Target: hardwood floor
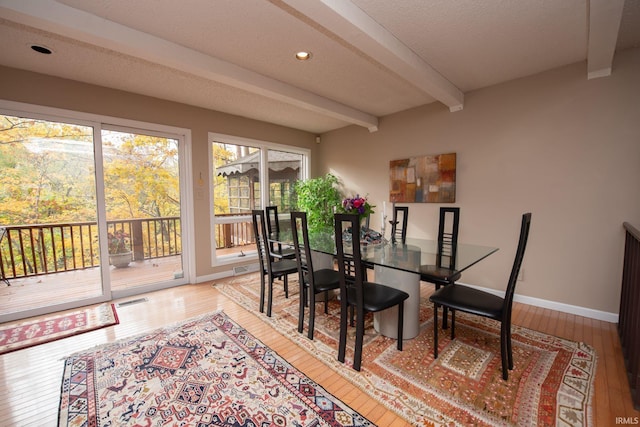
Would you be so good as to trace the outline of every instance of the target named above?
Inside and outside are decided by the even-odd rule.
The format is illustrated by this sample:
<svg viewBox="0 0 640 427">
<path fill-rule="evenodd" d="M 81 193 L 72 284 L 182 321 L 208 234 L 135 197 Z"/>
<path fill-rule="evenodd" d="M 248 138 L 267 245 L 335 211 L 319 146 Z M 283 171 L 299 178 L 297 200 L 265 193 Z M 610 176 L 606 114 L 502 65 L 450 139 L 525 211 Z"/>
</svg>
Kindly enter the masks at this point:
<svg viewBox="0 0 640 427">
<path fill-rule="evenodd" d="M 261 314 L 247 311 L 220 293 L 208 283 L 184 286 L 142 295 L 147 298 L 146 302 L 117 307 L 121 324 L 0 356 L 0 426 L 55 426 L 57 422 L 58 405 L 64 357 L 93 346 L 142 333 L 213 310 L 222 309 L 233 319 L 326 389 L 364 415 L 378 426 L 404 426 L 406 422 L 384 407 L 379 405 L 340 376 L 334 373 L 304 350 L 293 344 L 260 319 Z M 640 415 L 633 407 L 615 324 L 590 319 L 521 304 L 515 304 L 513 320 L 515 324 L 572 340 L 587 342 L 597 350 L 598 358 L 594 402 L 594 426 L 615 426 L 617 417 L 632 418 Z M 422 293 L 430 293 L 433 288 L 426 284 L 421 284 Z M 115 303 L 141 298 L 137 296 L 124 299 Z"/>
</svg>

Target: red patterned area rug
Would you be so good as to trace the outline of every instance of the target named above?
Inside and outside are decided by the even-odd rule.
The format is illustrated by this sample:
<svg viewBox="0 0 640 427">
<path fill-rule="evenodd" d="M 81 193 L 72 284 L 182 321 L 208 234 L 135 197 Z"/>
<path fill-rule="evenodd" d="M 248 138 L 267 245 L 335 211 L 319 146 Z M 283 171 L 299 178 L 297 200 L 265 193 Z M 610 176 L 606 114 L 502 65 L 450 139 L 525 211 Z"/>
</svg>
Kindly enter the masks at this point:
<svg viewBox="0 0 640 427">
<path fill-rule="evenodd" d="M 308 340 L 306 322 L 303 335 L 297 332 L 298 301 L 298 282 L 290 277 L 290 299 L 285 299 L 280 281 L 275 284 L 273 317 L 258 313 L 259 275 L 253 274 L 222 280 L 216 286 L 220 291 L 248 309 L 347 379 L 380 403 L 393 410 L 413 425 L 467 425 L 592 426 L 592 398 L 596 365 L 596 352 L 586 344 L 573 342 L 516 326 L 512 330 L 514 370 L 509 372 L 509 381 L 502 380 L 499 339 L 500 329 L 498 322 L 462 313 L 456 315 L 456 339 L 452 341 L 447 330 L 440 334 L 438 359 L 433 359 L 433 306 L 425 299 L 421 304 L 421 330 L 416 338 L 404 341 L 403 352 L 397 351 L 395 340 L 378 335 L 372 327 L 372 320 L 368 318 L 361 373 L 351 369 L 353 353 L 347 353 L 346 365 L 337 361 L 337 342 L 339 330 L 339 302 L 334 299 L 329 303 L 329 315 L 324 314 L 324 304 L 317 303 L 314 341 Z M 354 331 L 350 330 L 348 349 L 353 347 Z"/>
<path fill-rule="evenodd" d="M 119 323 L 115 307 L 111 304 L 101 304 L 101 305 L 50 316 L 36 321 L 24 321 L 8 323 L 0 325 L 0 354 L 6 353 L 94 330 L 117 324 Z"/>
<path fill-rule="evenodd" d="M 220 311 L 202 316 L 134 338 L 100 346 L 71 356 L 66 360 L 62 387 L 59 420 L 59 426 L 280 426 L 372 426 L 370 422 L 308 378 Z"/>
</svg>

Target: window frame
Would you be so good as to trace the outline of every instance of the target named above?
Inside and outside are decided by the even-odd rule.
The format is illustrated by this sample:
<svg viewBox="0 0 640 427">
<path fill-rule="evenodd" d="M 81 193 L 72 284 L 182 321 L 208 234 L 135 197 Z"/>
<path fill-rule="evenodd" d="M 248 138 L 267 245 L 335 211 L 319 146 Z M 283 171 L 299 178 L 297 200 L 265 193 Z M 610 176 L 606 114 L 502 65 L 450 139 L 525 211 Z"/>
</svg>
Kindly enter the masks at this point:
<svg viewBox="0 0 640 427">
<path fill-rule="evenodd" d="M 243 251 L 242 255 L 233 254 L 217 256 L 215 231 L 218 224 L 227 224 L 240 222 L 251 221 L 251 214 L 232 217 L 226 217 L 216 218 L 214 211 L 214 190 L 213 185 L 215 173 L 214 162 L 213 143 L 219 143 L 248 146 L 260 149 L 260 206 L 268 206 L 270 191 L 269 185 L 268 150 L 275 150 L 298 154 L 302 156 L 300 179 L 305 180 L 309 179 L 310 172 L 311 150 L 306 148 L 266 141 L 213 132 L 209 132 L 208 141 L 208 152 L 209 156 L 208 171 L 209 176 L 207 188 L 209 196 L 210 230 L 211 254 L 211 266 L 217 266 L 235 264 L 243 261 L 257 259 L 257 253 L 255 247 L 248 251 Z"/>
</svg>

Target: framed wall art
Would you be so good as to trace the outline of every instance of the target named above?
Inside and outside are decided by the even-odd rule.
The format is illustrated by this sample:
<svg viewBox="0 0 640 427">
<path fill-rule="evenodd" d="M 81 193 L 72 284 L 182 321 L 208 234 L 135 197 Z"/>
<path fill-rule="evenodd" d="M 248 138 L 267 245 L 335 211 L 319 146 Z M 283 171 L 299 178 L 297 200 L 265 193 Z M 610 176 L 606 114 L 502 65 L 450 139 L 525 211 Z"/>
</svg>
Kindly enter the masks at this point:
<svg viewBox="0 0 640 427">
<path fill-rule="evenodd" d="M 456 192 L 456 153 L 447 153 L 449 154 L 428 155 L 390 161 L 390 201 L 404 203 L 454 203 Z"/>
</svg>

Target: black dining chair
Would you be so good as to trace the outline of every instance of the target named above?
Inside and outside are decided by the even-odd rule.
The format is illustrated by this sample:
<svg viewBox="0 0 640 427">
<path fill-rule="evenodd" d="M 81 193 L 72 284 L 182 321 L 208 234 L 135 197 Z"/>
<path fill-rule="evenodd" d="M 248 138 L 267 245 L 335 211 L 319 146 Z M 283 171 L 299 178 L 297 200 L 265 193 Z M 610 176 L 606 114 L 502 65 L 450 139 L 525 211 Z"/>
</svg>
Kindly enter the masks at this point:
<svg viewBox="0 0 640 427">
<path fill-rule="evenodd" d="M 456 273 L 455 268 L 457 249 L 459 227 L 460 211 L 460 207 L 441 207 L 439 213 L 439 225 L 437 243 L 437 250 L 436 263 L 433 265 L 422 265 L 420 268 L 420 280 L 434 284 L 437 291 L 442 286 L 454 283 L 461 278 L 461 273 Z M 443 326 L 447 329 L 447 319 L 448 315 L 446 307 L 443 311 Z"/>
<path fill-rule="evenodd" d="M 272 235 L 272 233 L 280 233 L 280 228 L 278 212 L 278 207 L 274 205 L 275 206 L 267 206 L 265 209 L 267 229 L 268 235 Z M 270 248 L 271 256 L 277 259 L 295 259 L 295 253 L 292 248 L 283 248 L 281 243 L 271 242 L 269 246 Z"/>
<path fill-rule="evenodd" d="M 298 332 L 302 333 L 304 326 L 305 308 L 307 301 L 309 304 L 309 313 L 308 338 L 312 340 L 314 335 L 315 313 L 316 294 L 324 293 L 324 313 L 328 314 L 329 291 L 340 289 L 340 273 L 332 269 L 314 269 L 309 240 L 306 212 L 291 212 L 291 227 L 298 272 L 299 276 L 300 292 L 300 303 L 298 321 Z"/>
<path fill-rule="evenodd" d="M 356 331 L 353 368 L 359 371 L 361 367 L 362 351 L 364 335 L 364 316 L 366 312 L 378 312 L 393 307 L 398 307 L 398 316 L 397 349 L 402 351 L 403 318 L 404 302 L 409 296 L 406 292 L 384 285 L 363 280 L 365 267 L 362 262 L 361 251 L 358 237 L 354 237 L 348 245 L 344 240 L 343 230 L 351 229 L 351 236 L 360 236 L 360 221 L 358 215 L 348 214 L 335 214 L 335 235 L 338 265 L 340 276 L 340 332 L 338 358 L 339 362 L 344 362 L 345 358 L 349 312 L 349 307 L 353 307 L 355 312 Z M 348 272 L 352 265 L 354 269 L 353 276 Z M 350 247 L 351 253 L 345 250 L 345 245 Z"/>
<path fill-rule="evenodd" d="M 261 274 L 260 303 L 259 309 L 261 313 L 264 312 L 264 308 L 266 284 L 265 277 L 268 277 L 267 317 L 271 317 L 272 310 L 273 288 L 273 284 L 276 279 L 282 279 L 284 283 L 285 297 L 288 298 L 288 275 L 298 273 L 297 264 L 295 260 L 287 259 L 276 261 L 270 256 L 269 249 L 269 241 L 266 227 L 264 210 L 252 210 L 253 227 L 260 266 Z"/>
<path fill-rule="evenodd" d="M 393 215 L 391 223 L 392 226 L 391 231 L 391 235 L 392 243 L 395 243 L 399 240 L 402 244 L 406 243 L 407 230 L 408 222 L 408 206 L 393 206 Z"/>
<path fill-rule="evenodd" d="M 455 311 L 461 311 L 475 315 L 486 317 L 501 322 L 501 332 L 500 336 L 503 379 L 508 381 L 508 370 L 513 370 L 513 359 L 511 337 L 511 316 L 513 299 L 518 276 L 523 259 L 530 229 L 531 213 L 526 213 L 522 216 L 519 240 L 513 265 L 504 297 L 500 297 L 487 292 L 466 286 L 457 284 L 446 286 L 434 292 L 430 297 L 430 301 L 434 303 L 434 358 L 438 358 L 438 331 L 436 306 L 448 307 L 451 311 L 451 339 L 455 339 Z"/>
<path fill-rule="evenodd" d="M 439 227 L 437 241 L 437 256 L 435 265 L 424 265 L 420 267 L 422 281 L 433 283 L 437 291 L 441 286 L 453 283 L 461 277 L 460 273 L 454 274 L 455 266 L 459 227 L 460 207 L 441 207 L 439 215 Z"/>
</svg>

